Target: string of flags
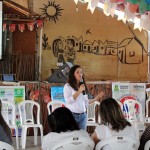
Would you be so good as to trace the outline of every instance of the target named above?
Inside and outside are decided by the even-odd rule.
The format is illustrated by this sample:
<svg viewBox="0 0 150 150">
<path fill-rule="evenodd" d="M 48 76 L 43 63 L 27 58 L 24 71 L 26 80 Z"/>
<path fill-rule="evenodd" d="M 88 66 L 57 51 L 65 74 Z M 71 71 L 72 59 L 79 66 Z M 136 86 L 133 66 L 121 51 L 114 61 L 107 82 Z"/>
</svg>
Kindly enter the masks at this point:
<svg viewBox="0 0 150 150">
<path fill-rule="evenodd" d="M 81 2 L 88 3 L 87 10 L 89 9 L 93 14 L 96 7 L 100 7 L 106 16 L 110 16 L 114 17 L 114 15 L 116 15 L 118 16 L 118 20 L 122 20 L 125 24 L 127 22 L 125 21 L 130 21 L 134 23 L 134 29 L 138 29 L 141 31 L 142 29 L 149 30 L 150 30 L 150 0 L 74 0 L 74 1 L 76 4 L 80 1 Z"/>
<path fill-rule="evenodd" d="M 37 20 L 33 22 L 23 23 L 18 24 L 14 23 L 11 24 L 3 23 L 3 32 L 8 29 L 11 33 L 12 32 L 16 31 L 17 26 L 19 28 L 17 29 L 21 32 L 24 32 L 26 28 L 27 25 L 27 29 L 31 31 L 32 31 L 36 28 L 37 28 L 41 29 L 43 26 L 43 21 L 41 20 Z"/>
</svg>

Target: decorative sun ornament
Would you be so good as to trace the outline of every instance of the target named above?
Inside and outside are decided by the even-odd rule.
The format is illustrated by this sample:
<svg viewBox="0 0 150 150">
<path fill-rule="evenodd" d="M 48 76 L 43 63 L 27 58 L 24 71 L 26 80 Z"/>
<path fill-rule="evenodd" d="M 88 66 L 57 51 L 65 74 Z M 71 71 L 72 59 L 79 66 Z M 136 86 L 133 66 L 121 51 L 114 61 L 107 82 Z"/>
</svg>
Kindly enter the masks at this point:
<svg viewBox="0 0 150 150">
<path fill-rule="evenodd" d="M 48 17 L 49 21 L 54 21 L 56 24 L 56 21 L 60 21 L 58 19 L 59 16 L 61 16 L 61 11 L 65 9 L 62 9 L 59 4 L 57 5 L 56 6 L 55 1 L 51 2 L 53 1 L 48 1 L 48 2 L 47 6 L 46 4 L 42 4 L 44 5 L 44 8 L 40 8 L 42 9 L 42 13 L 45 17 L 46 16 L 47 19 Z"/>
</svg>

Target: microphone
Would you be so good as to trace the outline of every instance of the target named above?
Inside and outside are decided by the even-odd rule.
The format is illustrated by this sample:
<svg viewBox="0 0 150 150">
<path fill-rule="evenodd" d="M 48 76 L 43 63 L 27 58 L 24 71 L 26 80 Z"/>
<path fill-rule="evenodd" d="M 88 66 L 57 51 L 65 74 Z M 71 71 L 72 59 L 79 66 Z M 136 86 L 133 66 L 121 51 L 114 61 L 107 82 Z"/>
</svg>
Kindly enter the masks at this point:
<svg viewBox="0 0 150 150">
<path fill-rule="evenodd" d="M 85 86 L 85 83 L 83 78 L 82 77 L 79 83 L 79 85 L 80 85 L 84 84 Z M 85 91 L 86 90 L 82 91 L 83 95 L 85 95 Z"/>
</svg>

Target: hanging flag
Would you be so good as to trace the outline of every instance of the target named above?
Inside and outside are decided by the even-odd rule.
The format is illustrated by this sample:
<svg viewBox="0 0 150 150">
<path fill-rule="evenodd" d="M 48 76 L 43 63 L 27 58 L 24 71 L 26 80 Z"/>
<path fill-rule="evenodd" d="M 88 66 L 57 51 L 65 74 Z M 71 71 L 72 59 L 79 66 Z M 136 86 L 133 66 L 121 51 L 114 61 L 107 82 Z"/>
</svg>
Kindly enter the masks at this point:
<svg viewBox="0 0 150 150">
<path fill-rule="evenodd" d="M 41 20 L 36 20 L 37 26 L 37 27 L 41 29 L 43 26 L 43 21 Z"/>
<path fill-rule="evenodd" d="M 28 23 L 27 22 L 27 26 L 30 31 L 33 31 L 34 27 L 34 23 L 32 22 Z"/>
<path fill-rule="evenodd" d="M 4 23 L 3 26 L 3 31 L 7 30 L 6 29 L 6 23 Z"/>
<path fill-rule="evenodd" d="M 25 29 L 25 24 L 18 24 L 19 31 L 23 32 Z"/>
<path fill-rule="evenodd" d="M 10 32 L 14 32 L 16 29 L 16 24 L 10 24 L 9 26 L 9 30 Z"/>
</svg>

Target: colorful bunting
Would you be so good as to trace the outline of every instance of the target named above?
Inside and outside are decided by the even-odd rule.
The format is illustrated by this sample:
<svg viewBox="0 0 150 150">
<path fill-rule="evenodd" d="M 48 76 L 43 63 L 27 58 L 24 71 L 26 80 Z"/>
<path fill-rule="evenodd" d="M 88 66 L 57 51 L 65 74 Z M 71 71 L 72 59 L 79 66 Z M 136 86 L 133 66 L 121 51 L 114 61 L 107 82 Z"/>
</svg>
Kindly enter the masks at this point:
<svg viewBox="0 0 150 150">
<path fill-rule="evenodd" d="M 37 20 L 34 22 L 30 22 L 26 24 L 27 23 L 17 24 L 12 23 L 14 24 L 8 24 L 9 30 L 10 32 L 14 32 L 16 29 L 17 26 L 19 28 L 17 29 L 21 32 L 25 32 L 24 31 L 26 28 L 25 26 L 27 25 L 27 29 L 31 31 L 33 31 L 36 24 L 36 27 L 41 29 L 43 26 L 43 21 L 41 20 Z M 3 23 L 3 33 L 7 28 L 7 24 L 5 23 Z"/>
</svg>

